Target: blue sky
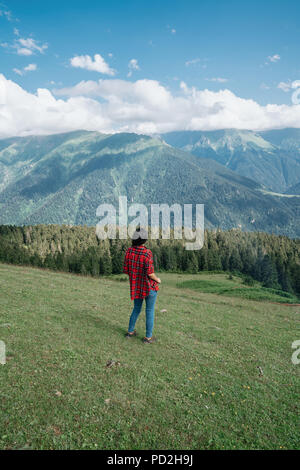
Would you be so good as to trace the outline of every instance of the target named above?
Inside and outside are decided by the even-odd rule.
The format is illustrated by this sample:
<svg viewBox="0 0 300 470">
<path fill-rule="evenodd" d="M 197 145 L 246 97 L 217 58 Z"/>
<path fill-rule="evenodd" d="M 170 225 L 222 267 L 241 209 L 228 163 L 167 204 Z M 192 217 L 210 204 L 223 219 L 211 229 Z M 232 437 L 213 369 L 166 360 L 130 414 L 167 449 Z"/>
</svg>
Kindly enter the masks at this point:
<svg viewBox="0 0 300 470">
<path fill-rule="evenodd" d="M 268 104 L 291 105 L 292 83 L 300 79 L 299 45 L 300 41 L 300 2 L 296 0 L 239 0 L 152 0 L 60 1 L 42 2 L 38 0 L 8 0 L 4 3 L 0 2 L 0 73 L 34 95 L 39 87 L 50 90 L 69 89 L 82 81 L 119 80 L 133 82 L 144 79 L 157 81 L 175 97 L 181 94 L 180 82 L 184 82 L 189 89 L 218 91 L 228 89 L 238 97 L 247 100 L 251 99 L 263 107 Z M 95 53 L 100 55 L 108 73 L 88 70 L 85 60 L 82 67 L 72 66 L 71 58 L 89 56 L 93 63 Z M 104 96 L 97 96 L 97 100 L 102 100 Z"/>
</svg>

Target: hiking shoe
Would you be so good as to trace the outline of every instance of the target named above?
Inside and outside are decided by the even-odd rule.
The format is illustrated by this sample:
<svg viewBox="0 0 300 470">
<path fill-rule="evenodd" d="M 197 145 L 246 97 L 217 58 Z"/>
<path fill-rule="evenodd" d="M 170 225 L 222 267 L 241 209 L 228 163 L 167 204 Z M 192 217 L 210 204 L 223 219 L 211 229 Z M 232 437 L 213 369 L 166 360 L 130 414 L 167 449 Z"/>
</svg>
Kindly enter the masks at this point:
<svg viewBox="0 0 300 470">
<path fill-rule="evenodd" d="M 136 330 L 135 329 L 133 333 L 131 333 L 127 332 L 125 335 L 126 338 L 131 338 L 135 336 L 137 336 Z"/>
<path fill-rule="evenodd" d="M 143 343 L 147 344 L 151 344 L 157 341 L 156 337 L 153 336 L 149 339 L 145 337 L 143 339 Z"/>
</svg>

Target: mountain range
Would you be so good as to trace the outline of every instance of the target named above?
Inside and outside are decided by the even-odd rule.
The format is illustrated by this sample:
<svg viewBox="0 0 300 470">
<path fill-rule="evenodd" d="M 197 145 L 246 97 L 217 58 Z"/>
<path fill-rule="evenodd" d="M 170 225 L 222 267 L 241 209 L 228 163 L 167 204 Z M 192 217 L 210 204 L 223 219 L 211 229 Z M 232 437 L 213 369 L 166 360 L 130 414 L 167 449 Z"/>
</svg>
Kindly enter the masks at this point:
<svg viewBox="0 0 300 470">
<path fill-rule="evenodd" d="M 212 131 L 184 131 L 168 133 L 161 136 L 165 142 L 197 156 L 212 159 L 239 174 L 250 178 L 262 185 L 267 190 L 289 194 L 300 194 L 300 129 L 284 129 L 259 132 L 231 129 Z"/>
<path fill-rule="evenodd" d="M 293 139 L 280 138 L 276 133 L 263 137 L 259 134 L 251 133 L 236 131 L 235 138 L 233 131 L 217 131 L 209 137 L 216 149 L 210 151 L 206 142 L 206 150 L 198 154 L 192 146 L 189 150 L 186 146 L 206 141 L 208 133 L 175 133 L 157 137 L 125 133 L 111 135 L 85 131 L 78 131 L 68 133 L 45 136 L 18 137 L 0 140 L 0 224 L 11 224 L 15 225 L 44 223 L 48 224 L 95 225 L 98 221 L 96 210 L 100 203 L 110 203 L 118 207 L 118 197 L 125 194 L 130 202 L 144 203 L 148 206 L 153 203 L 205 204 L 205 224 L 207 228 L 219 227 L 223 229 L 237 228 L 272 232 L 296 237 L 300 237 L 300 197 L 278 194 L 279 188 L 274 185 L 264 184 L 249 171 L 249 175 L 242 175 L 232 169 L 229 157 L 229 141 L 236 142 L 237 147 L 248 147 L 249 163 L 259 145 L 264 149 L 259 157 L 262 162 L 270 150 L 279 158 L 274 149 L 286 146 L 289 153 L 280 157 L 293 160 L 297 169 L 299 149 Z M 294 173 L 284 179 L 286 186 L 298 185 Z M 224 160 L 220 157 L 225 147 Z M 247 145 L 242 139 L 247 135 Z M 222 146 L 218 141 L 228 142 Z M 238 159 L 236 150 L 233 155 Z"/>
</svg>

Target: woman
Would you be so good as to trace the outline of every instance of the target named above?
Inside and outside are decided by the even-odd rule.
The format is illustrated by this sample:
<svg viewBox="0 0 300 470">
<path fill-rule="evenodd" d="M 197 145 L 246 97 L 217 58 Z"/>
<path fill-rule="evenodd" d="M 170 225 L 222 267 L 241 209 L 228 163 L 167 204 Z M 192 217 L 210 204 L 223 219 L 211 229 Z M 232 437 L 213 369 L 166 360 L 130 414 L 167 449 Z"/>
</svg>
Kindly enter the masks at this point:
<svg viewBox="0 0 300 470">
<path fill-rule="evenodd" d="M 129 275 L 130 285 L 130 291 L 131 299 L 134 300 L 134 307 L 130 318 L 128 330 L 126 337 L 131 338 L 136 335 L 135 325 L 142 308 L 143 301 L 145 298 L 146 306 L 146 335 L 143 339 L 144 344 L 156 342 L 156 339 L 152 334 L 154 323 L 154 309 L 157 296 L 158 286 L 162 281 L 157 277 L 154 272 L 152 251 L 144 246 L 148 238 L 146 231 L 142 229 L 138 229 L 134 234 L 131 247 L 126 250 L 123 272 Z"/>
</svg>

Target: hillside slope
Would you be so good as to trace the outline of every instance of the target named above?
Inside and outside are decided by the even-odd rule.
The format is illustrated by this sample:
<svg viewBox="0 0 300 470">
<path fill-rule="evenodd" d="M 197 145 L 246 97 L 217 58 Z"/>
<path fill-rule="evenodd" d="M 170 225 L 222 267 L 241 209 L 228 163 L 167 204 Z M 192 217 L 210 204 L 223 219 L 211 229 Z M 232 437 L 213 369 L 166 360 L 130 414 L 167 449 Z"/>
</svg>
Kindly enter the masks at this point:
<svg viewBox="0 0 300 470">
<path fill-rule="evenodd" d="M 285 192 L 289 186 L 296 184 L 300 181 L 300 129 L 287 129 L 259 132 L 231 129 L 212 131 L 187 131 L 173 132 L 162 135 L 163 140 L 172 145 L 186 151 L 190 152 L 199 157 L 210 158 L 229 168 L 239 174 L 250 178 L 262 185 L 266 188 L 278 192 Z"/>
<path fill-rule="evenodd" d="M 154 203 L 205 204 L 206 227 L 219 227 L 226 229 L 239 226 L 244 229 L 269 231 L 294 236 L 300 236 L 300 199 L 279 198 L 269 194 L 263 194 L 259 184 L 245 177 L 239 175 L 210 159 L 199 158 L 166 144 L 159 139 L 133 134 L 106 135 L 95 132 L 78 131 L 73 133 L 43 137 L 27 137 L 0 141 L 0 176 L 0 224 L 34 224 L 38 223 L 81 224 L 95 225 L 97 223 L 96 210 L 100 203 L 111 203 L 118 207 L 118 197 L 125 194 L 130 202 L 139 202 L 147 205 Z"/>
<path fill-rule="evenodd" d="M 300 195 L 300 180 L 298 183 L 292 186 L 287 189 L 286 194 L 293 195 Z"/>
<path fill-rule="evenodd" d="M 296 449 L 299 445 L 299 432 L 297 411 L 298 367 L 292 364 L 291 357 L 297 319 L 296 308 L 223 296 L 176 287 L 177 283 L 191 279 L 205 279 L 206 275 L 184 275 L 161 274 L 162 284 L 157 300 L 155 332 L 160 341 L 152 345 L 142 344 L 146 319 L 143 312 L 137 324 L 138 337 L 128 341 L 124 337 L 131 308 L 127 283 L 105 278 L 97 279 L 0 264 L 0 338 L 7 344 L 7 364 L 0 367 L 0 382 L 6 386 L 1 390 L 0 414 L 0 443 L 0 449 L 276 449 Z M 111 360 L 121 363 L 109 368 L 105 365 Z"/>
</svg>

